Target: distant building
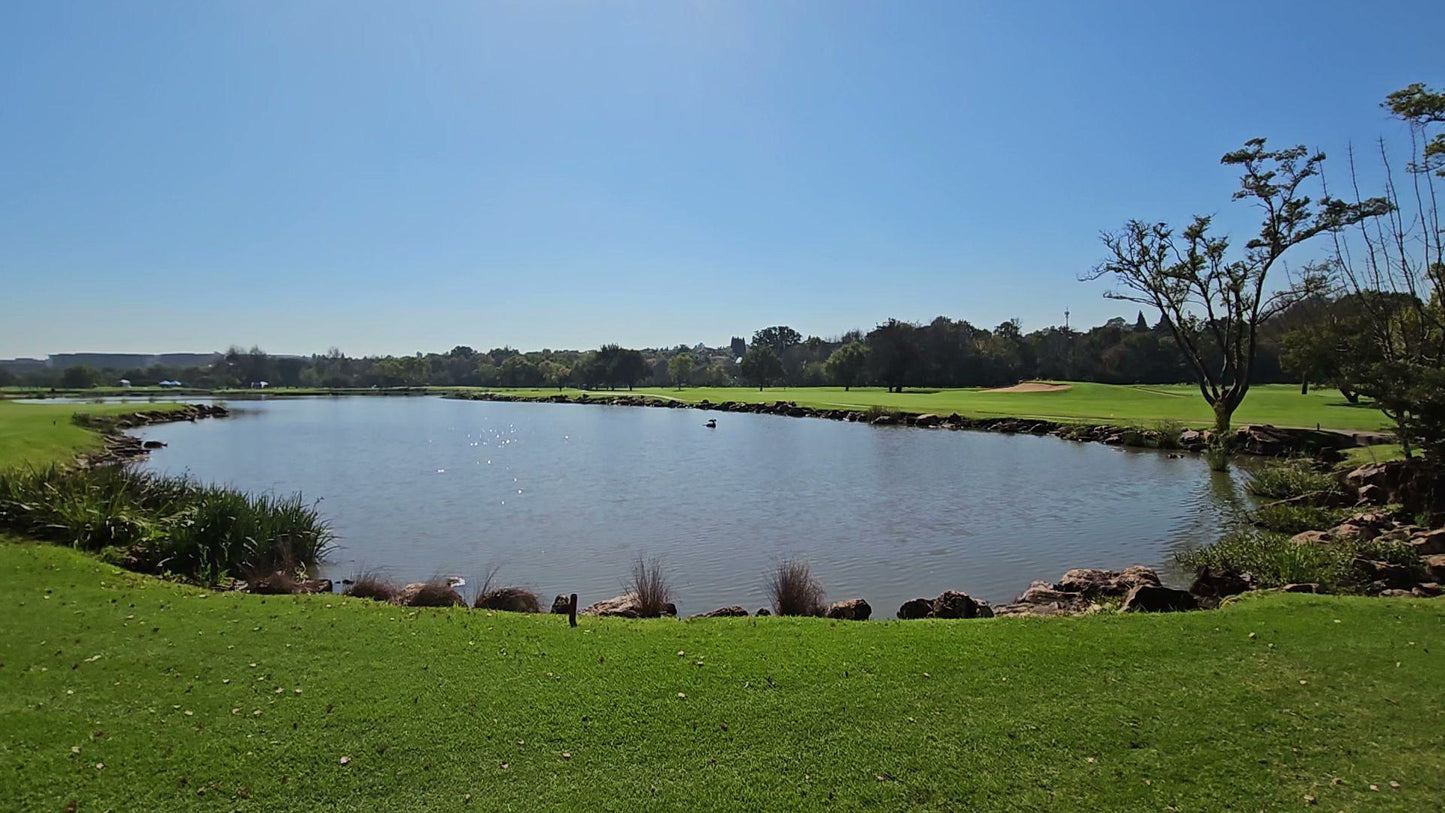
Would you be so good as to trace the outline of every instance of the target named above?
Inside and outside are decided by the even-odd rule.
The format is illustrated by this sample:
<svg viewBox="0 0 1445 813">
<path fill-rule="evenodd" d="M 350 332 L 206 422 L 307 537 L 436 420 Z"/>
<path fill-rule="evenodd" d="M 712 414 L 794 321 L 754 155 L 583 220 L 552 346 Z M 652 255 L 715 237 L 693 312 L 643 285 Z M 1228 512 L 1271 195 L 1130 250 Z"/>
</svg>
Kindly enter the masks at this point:
<svg viewBox="0 0 1445 813">
<path fill-rule="evenodd" d="M 123 388 L 129 388 L 132 386 L 132 382 L 128 379 L 119 379 L 119 386 Z"/>
<path fill-rule="evenodd" d="M 159 381 L 159 386 L 165 388 L 174 388 L 183 386 L 181 381 L 168 379 Z"/>
</svg>

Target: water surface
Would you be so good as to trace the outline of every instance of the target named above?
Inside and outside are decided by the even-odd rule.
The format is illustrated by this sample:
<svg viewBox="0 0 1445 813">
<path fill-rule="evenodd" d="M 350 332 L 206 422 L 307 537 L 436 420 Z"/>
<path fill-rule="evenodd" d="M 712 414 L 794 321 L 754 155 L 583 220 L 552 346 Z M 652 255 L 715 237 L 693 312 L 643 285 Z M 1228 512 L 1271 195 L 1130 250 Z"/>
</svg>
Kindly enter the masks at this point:
<svg viewBox="0 0 1445 813">
<path fill-rule="evenodd" d="M 304 492 L 331 521 L 342 542 L 323 572 L 336 580 L 372 568 L 404 581 L 459 574 L 474 584 L 494 565 L 501 581 L 525 585 L 545 596 L 576 591 L 585 603 L 620 594 L 631 562 L 640 554 L 664 556 L 684 614 L 736 603 L 754 609 L 765 604 L 765 572 L 785 556 L 805 556 L 834 599 L 863 596 L 887 618 L 905 600 L 955 588 L 992 601 L 1009 600 L 1034 579 L 1054 580 L 1067 568 L 1145 565 L 1168 571 L 1175 550 L 1212 540 L 1243 499 L 1230 476 L 1212 474 L 1203 460 L 1041 437 L 867 426 L 815 419 L 650 408 L 458 401 L 431 397 L 326 397 L 238 403 L 232 418 L 148 427 L 138 434 L 169 443 L 144 465 L 255 491 Z"/>
</svg>

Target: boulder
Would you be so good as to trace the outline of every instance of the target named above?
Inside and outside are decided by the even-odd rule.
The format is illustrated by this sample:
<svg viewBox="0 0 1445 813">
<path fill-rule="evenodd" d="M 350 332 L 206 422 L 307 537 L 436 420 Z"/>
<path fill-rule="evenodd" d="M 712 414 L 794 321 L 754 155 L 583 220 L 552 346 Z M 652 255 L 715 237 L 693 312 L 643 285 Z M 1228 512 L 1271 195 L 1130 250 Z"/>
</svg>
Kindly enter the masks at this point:
<svg viewBox="0 0 1445 813">
<path fill-rule="evenodd" d="M 1419 597 L 1438 597 L 1445 591 L 1438 582 L 1427 582 L 1416 585 L 1412 590 L 1413 594 Z"/>
<path fill-rule="evenodd" d="M 1333 540 L 1329 532 L 1317 530 L 1309 530 L 1297 534 L 1291 537 L 1291 542 L 1296 545 L 1326 545 L 1331 544 Z"/>
<path fill-rule="evenodd" d="M 1383 597 L 1414 597 L 1413 591 L 1394 588 L 1389 588 L 1383 590 L 1378 593 L 1378 596 Z"/>
<path fill-rule="evenodd" d="M 1409 542 L 1415 553 L 1423 557 L 1440 554 L 1445 554 L 1445 528 L 1429 531 L 1419 532 L 1410 537 Z"/>
<path fill-rule="evenodd" d="M 939 426 L 942 420 L 937 414 L 923 414 L 914 419 L 914 425 L 920 427 L 930 428 Z"/>
<path fill-rule="evenodd" d="M 478 595 L 473 605 L 475 609 L 480 609 L 511 612 L 534 613 L 540 612 L 540 604 L 537 596 L 529 591 L 516 587 L 504 587 Z M 567 612 L 565 599 L 563 612 Z"/>
<path fill-rule="evenodd" d="M 1414 582 L 1413 574 L 1411 569 L 1402 565 L 1360 557 L 1354 559 L 1352 563 L 1352 569 L 1359 578 L 1364 581 L 1381 583 L 1385 589 L 1394 589 L 1409 588 Z"/>
<path fill-rule="evenodd" d="M 296 586 L 295 592 L 301 594 L 313 594 L 330 593 L 334 592 L 334 583 L 329 579 L 313 579 L 299 582 Z"/>
<path fill-rule="evenodd" d="M 396 605 L 414 607 L 438 607 L 465 606 L 465 601 L 456 590 L 444 582 L 434 581 L 433 582 L 413 583 L 405 585 L 393 600 Z"/>
<path fill-rule="evenodd" d="M 1076 593 L 1088 598 L 1123 596 L 1133 588 L 1140 585 L 1151 585 L 1158 586 L 1160 582 L 1156 573 L 1151 569 L 1135 566 L 1121 571 L 1111 571 L 1087 568 L 1070 570 L 1053 586 L 1057 590 L 1070 593 Z"/>
<path fill-rule="evenodd" d="M 871 607 L 862 597 L 834 603 L 825 611 L 825 617 L 833 619 L 863 621 L 868 620 L 871 614 Z"/>
<path fill-rule="evenodd" d="M 1295 583 L 1286 585 L 1281 588 L 1282 592 L 1297 593 L 1322 594 L 1329 592 L 1320 585 L 1315 583 Z"/>
<path fill-rule="evenodd" d="M 1357 504 L 1364 505 L 1384 505 L 1388 500 L 1388 493 L 1378 485 L 1371 484 L 1367 484 L 1357 488 Z"/>
<path fill-rule="evenodd" d="M 1190 593 L 1198 597 L 1221 598 L 1245 592 L 1254 588 L 1254 579 L 1251 573 L 1241 573 L 1215 568 L 1201 568 L 1197 574 L 1189 589 Z"/>
<path fill-rule="evenodd" d="M 925 598 L 918 598 L 908 601 L 901 605 L 896 614 L 897 618 L 903 620 L 919 619 L 928 617 L 932 610 L 932 601 Z"/>
<path fill-rule="evenodd" d="M 580 614 L 604 617 L 613 617 L 636 618 L 641 617 L 635 597 L 630 593 L 593 604 L 581 611 Z"/>
<path fill-rule="evenodd" d="M 1122 607 L 1124 612 L 1173 612 L 1193 610 L 1199 606 L 1195 597 L 1188 592 L 1165 587 L 1155 584 L 1139 584 L 1129 590 Z"/>
<path fill-rule="evenodd" d="M 1423 561 L 1426 571 L 1434 580 L 1438 581 L 1445 580 L 1445 554 L 1437 554 L 1426 556 Z"/>
<path fill-rule="evenodd" d="M 1359 524 L 1348 520 L 1328 530 L 1328 534 L 1334 539 L 1347 540 L 1367 541 L 1379 536 L 1381 532 L 1379 528 L 1368 524 Z"/>
<path fill-rule="evenodd" d="M 690 616 L 694 618 L 731 617 L 747 617 L 749 614 L 745 609 L 739 606 L 729 606 Z"/>
<path fill-rule="evenodd" d="M 931 602 L 929 617 L 948 619 L 968 619 L 977 617 L 978 605 L 969 595 L 957 591 L 945 591 Z"/>
</svg>

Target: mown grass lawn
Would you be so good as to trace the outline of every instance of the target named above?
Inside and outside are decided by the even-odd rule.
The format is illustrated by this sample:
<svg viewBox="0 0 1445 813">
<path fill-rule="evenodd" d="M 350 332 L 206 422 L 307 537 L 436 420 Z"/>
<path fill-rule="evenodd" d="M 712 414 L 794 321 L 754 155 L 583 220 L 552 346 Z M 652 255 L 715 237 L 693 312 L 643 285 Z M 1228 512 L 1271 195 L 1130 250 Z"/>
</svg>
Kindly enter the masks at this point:
<svg viewBox="0 0 1445 813">
<path fill-rule="evenodd" d="M 892 394 L 880 388 L 766 388 L 638 388 L 631 393 L 673 398 L 693 403 L 706 399 L 714 403 L 729 401 L 756 403 L 784 400 L 811 407 L 864 409 L 875 405 L 914 413 L 959 414 L 971 417 L 1022 417 L 1149 426 L 1162 421 L 1173 421 L 1202 430 L 1213 425 L 1213 416 L 1196 387 L 1182 385 L 1138 386 L 1072 382 L 1067 390 L 1048 392 L 1004 392 L 982 389 L 912 390 Z M 1384 430 L 1389 424 L 1379 411 L 1366 405 L 1351 405 L 1335 390 L 1315 390 L 1303 396 L 1296 385 L 1262 385 L 1253 387 L 1235 417 L 1236 426 L 1251 423 L 1361 431 Z M 498 390 L 534 397 L 557 395 L 556 389 Z M 621 390 L 588 393 L 593 397 L 626 393 Z M 581 391 L 568 389 L 561 392 L 576 397 Z"/>
<path fill-rule="evenodd" d="M 330 596 L 268 597 L 215 593 L 128 574 L 66 549 L 0 542 L 0 797 L 12 809 L 254 809 L 528 809 L 955 809 L 988 810 L 1288 809 L 1316 797 L 1320 809 L 1436 810 L 1445 793 L 1445 675 L 1440 662 L 1445 602 L 1262 595 L 1217 612 L 1056 620 L 832 623 L 818 619 L 584 620 L 573 630 L 561 616 L 522 616 L 466 610 L 410 610 Z"/>
<path fill-rule="evenodd" d="M 74 424 L 72 417 L 79 412 L 98 415 L 126 414 L 139 411 L 176 410 L 180 405 L 167 403 L 145 404 L 48 403 L 42 404 L 23 404 L 0 400 L 0 466 L 21 465 L 40 465 L 72 462 L 78 454 L 100 448 L 102 440 L 99 434 Z"/>
</svg>

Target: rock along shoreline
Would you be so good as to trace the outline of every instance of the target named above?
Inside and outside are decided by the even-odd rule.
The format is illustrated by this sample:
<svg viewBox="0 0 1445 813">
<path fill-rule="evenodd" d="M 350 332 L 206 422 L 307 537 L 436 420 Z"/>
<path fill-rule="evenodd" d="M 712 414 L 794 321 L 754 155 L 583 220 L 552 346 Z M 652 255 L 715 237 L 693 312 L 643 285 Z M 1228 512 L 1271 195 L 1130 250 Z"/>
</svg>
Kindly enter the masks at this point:
<svg viewBox="0 0 1445 813">
<path fill-rule="evenodd" d="M 928 429 L 967 430 L 1054 437 L 1081 442 L 1094 442 L 1123 447 L 1199 452 L 1207 450 L 1213 433 L 1185 428 L 1177 432 L 1131 426 L 1070 423 L 1034 418 L 968 418 L 955 413 L 947 415 L 905 413 L 891 410 L 879 413 L 850 409 L 829 409 L 801 406 L 791 400 L 759 403 L 729 401 L 713 403 L 705 399 L 695 403 L 643 395 L 572 396 L 565 394 L 535 397 L 493 392 L 473 392 L 445 396 L 461 400 L 627 406 L 758 414 L 803 418 L 816 418 L 886 427 L 895 426 Z M 1305 455 L 1334 460 L 1341 459 L 1340 450 L 1364 444 L 1367 434 L 1351 434 L 1326 430 L 1283 428 L 1268 425 L 1248 425 L 1235 430 L 1235 450 L 1248 454 L 1275 457 Z"/>
<path fill-rule="evenodd" d="M 76 463 L 84 467 L 119 464 L 145 458 L 151 450 L 164 447 L 160 441 L 145 441 L 126 433 L 126 430 L 167 423 L 192 422 L 203 419 L 229 417 L 230 409 L 218 404 L 187 404 L 176 410 L 148 411 L 111 415 L 96 415 L 79 412 L 72 419 L 78 425 L 99 432 L 103 440 L 102 449 L 82 455 Z"/>
</svg>

